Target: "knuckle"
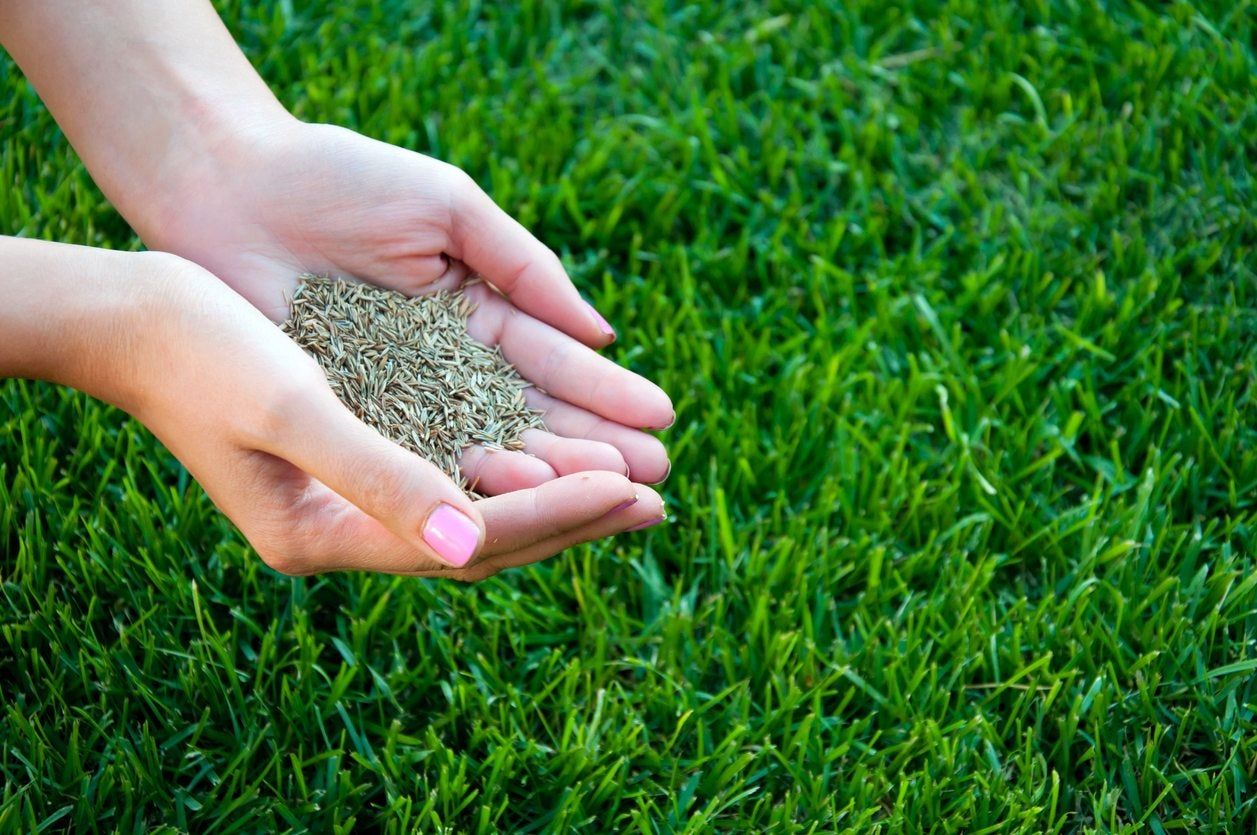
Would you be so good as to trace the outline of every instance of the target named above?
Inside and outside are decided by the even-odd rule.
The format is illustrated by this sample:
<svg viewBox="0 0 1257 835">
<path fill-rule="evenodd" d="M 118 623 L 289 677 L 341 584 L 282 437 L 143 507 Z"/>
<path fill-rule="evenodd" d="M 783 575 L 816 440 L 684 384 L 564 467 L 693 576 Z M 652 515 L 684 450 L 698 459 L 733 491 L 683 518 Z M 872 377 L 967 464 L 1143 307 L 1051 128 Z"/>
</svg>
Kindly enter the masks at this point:
<svg viewBox="0 0 1257 835">
<path fill-rule="evenodd" d="M 631 494 L 634 490 L 634 486 L 628 477 L 620 473 L 614 472 L 608 472 L 602 475 L 606 479 L 619 490 Z"/>
<path fill-rule="evenodd" d="M 551 271 L 557 274 L 565 275 L 565 268 L 559 255 L 550 247 L 543 244 L 544 253 L 543 257 Z"/>
<path fill-rule="evenodd" d="M 501 570 L 491 563 L 485 562 L 451 573 L 447 576 L 458 582 L 469 585 L 481 582 L 490 578 L 497 574 Z"/>
<path fill-rule="evenodd" d="M 306 576 L 316 573 L 317 569 L 313 562 L 304 558 L 290 549 L 266 546 L 260 547 L 255 546 L 258 555 L 267 566 L 279 573 L 288 576 Z"/>
<path fill-rule="evenodd" d="M 345 498 L 378 520 L 395 529 L 400 526 L 415 534 L 422 522 L 443 498 L 441 483 L 445 477 L 434 465 L 372 431 L 372 438 L 364 438 L 365 443 L 357 448 L 355 457 L 343 464 Z"/>
<path fill-rule="evenodd" d="M 480 187 L 470 175 L 462 169 L 452 164 L 441 162 L 439 166 L 439 179 L 443 181 L 451 211 L 455 211 L 460 207 L 468 205 L 479 197 L 481 193 Z"/>
<path fill-rule="evenodd" d="M 168 252 L 153 250 L 147 250 L 135 255 L 140 259 L 139 263 L 143 264 L 156 275 L 166 278 L 173 274 L 197 271 L 201 269 L 191 262 L 177 255 Z"/>
<path fill-rule="evenodd" d="M 478 189 L 479 187 L 468 173 L 458 166 L 448 163 L 441 162 L 442 171 L 450 188 L 457 190 L 473 188 Z"/>
<path fill-rule="evenodd" d="M 368 512 L 390 516 L 397 515 L 410 506 L 420 504 L 416 500 L 420 491 L 418 485 L 404 474 L 381 469 L 378 465 L 368 461 L 360 461 L 355 466 L 351 481 L 358 489 L 360 501 L 369 508 Z"/>
<path fill-rule="evenodd" d="M 627 465 L 623 456 L 619 449 L 604 442 L 588 440 L 582 442 L 581 446 L 573 445 L 573 449 L 567 451 L 568 463 L 573 466 L 581 465 L 587 462 L 596 462 L 598 469 L 627 475 Z"/>
<path fill-rule="evenodd" d="M 459 473 L 464 480 L 470 484 L 475 484 L 481 479 L 486 461 L 490 453 L 486 448 L 477 445 L 466 448 L 458 460 Z"/>
</svg>

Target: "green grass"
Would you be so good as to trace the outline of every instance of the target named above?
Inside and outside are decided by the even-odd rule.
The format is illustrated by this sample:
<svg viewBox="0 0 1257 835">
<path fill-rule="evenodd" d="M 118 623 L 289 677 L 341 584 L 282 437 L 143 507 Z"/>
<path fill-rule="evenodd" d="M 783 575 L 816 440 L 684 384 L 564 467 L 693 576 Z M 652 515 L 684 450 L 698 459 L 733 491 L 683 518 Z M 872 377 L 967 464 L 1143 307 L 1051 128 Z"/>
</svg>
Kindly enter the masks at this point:
<svg viewBox="0 0 1257 835">
<path fill-rule="evenodd" d="M 231 0 L 219 6 L 257 66 L 299 117 L 338 123 L 460 164 L 565 257 L 577 282 L 621 329 L 617 358 L 659 380 L 678 402 L 668 527 L 592 546 L 475 586 L 369 576 L 287 579 L 266 569 L 173 459 L 126 416 L 71 392 L 17 381 L 0 387 L 0 792 L 0 829 L 403 830 L 688 831 L 1251 831 L 1257 824 L 1257 207 L 1257 8 L 1250 3 L 886 2 L 572 5 Z M 10 63 L 3 63 L 1 232 L 123 248 L 137 246 Z"/>
</svg>

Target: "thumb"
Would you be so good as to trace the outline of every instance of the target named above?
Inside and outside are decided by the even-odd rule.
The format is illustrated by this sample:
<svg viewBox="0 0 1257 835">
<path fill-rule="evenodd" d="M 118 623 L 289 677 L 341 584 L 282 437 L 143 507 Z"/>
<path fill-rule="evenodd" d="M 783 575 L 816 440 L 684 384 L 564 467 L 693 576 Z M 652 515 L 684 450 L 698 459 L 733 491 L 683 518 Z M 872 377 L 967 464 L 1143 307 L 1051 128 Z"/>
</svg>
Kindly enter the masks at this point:
<svg viewBox="0 0 1257 835">
<path fill-rule="evenodd" d="M 445 473 L 429 462 L 391 442 L 356 418 L 325 384 L 299 388 L 281 399 L 266 437 L 257 448 L 284 459 L 321 482 L 437 562 L 454 567 L 468 565 L 484 542 L 484 522 L 471 501 Z"/>
</svg>

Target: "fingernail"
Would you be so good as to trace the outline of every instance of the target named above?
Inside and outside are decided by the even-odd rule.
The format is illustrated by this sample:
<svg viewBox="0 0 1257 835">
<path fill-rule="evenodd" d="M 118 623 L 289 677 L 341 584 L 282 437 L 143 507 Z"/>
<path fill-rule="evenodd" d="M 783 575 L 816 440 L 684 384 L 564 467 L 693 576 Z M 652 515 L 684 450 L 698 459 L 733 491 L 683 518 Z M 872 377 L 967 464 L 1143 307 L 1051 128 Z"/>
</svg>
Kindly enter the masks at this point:
<svg viewBox="0 0 1257 835">
<path fill-rule="evenodd" d="M 663 476 L 652 484 L 658 484 L 663 482 L 667 480 L 670 474 L 672 467 L 672 462 L 669 460 L 667 464 L 667 467 Z"/>
<path fill-rule="evenodd" d="M 621 503 L 608 511 L 606 515 L 610 515 L 634 505 L 638 500 L 638 496 L 634 495 L 633 497 Z"/>
<path fill-rule="evenodd" d="M 666 423 L 660 426 L 650 428 L 660 431 L 668 429 L 675 424 L 677 415 L 674 409 L 671 416 Z"/>
<path fill-rule="evenodd" d="M 642 530 L 662 523 L 667 518 L 666 515 L 644 522 L 626 529 L 625 532 L 630 532 Z"/>
<path fill-rule="evenodd" d="M 600 329 L 605 335 L 614 339 L 616 335 L 614 330 L 604 317 L 588 302 L 585 302 L 586 306 Z"/>
<path fill-rule="evenodd" d="M 449 504 L 441 503 L 429 516 L 422 533 L 423 539 L 438 555 L 445 562 L 455 567 L 462 567 L 468 562 L 474 553 L 479 539 L 479 530 L 473 520 Z"/>
</svg>

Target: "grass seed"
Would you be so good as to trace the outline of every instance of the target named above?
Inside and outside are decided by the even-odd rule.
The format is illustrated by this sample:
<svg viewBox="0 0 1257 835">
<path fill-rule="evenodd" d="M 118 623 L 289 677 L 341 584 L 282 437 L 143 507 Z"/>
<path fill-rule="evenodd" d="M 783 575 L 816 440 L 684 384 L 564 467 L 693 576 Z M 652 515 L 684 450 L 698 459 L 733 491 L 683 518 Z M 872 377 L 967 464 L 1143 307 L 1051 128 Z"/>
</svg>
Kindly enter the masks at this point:
<svg viewBox="0 0 1257 835">
<path fill-rule="evenodd" d="M 494 449 L 523 450 L 522 432 L 531 428 L 544 428 L 541 413 L 528 407 L 523 392 L 529 385 L 497 349 L 480 343 L 469 335 L 467 321 L 475 306 L 461 291 L 444 291 L 412 298 L 372 285 L 304 274 L 291 300 L 291 314 L 281 327 L 321 365 L 335 393 L 357 417 L 390 439 L 438 466 L 472 496 L 476 490 L 459 472 L 458 460 L 464 449 L 477 444 Z"/>
</svg>

